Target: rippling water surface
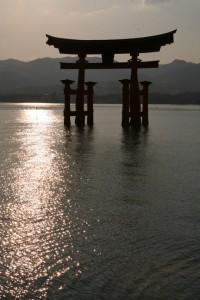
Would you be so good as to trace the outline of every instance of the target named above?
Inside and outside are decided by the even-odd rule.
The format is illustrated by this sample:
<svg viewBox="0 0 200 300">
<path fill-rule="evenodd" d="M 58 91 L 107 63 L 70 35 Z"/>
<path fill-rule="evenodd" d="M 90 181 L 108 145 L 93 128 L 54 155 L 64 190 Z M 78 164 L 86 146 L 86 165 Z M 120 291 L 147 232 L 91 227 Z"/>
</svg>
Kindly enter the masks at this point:
<svg viewBox="0 0 200 300">
<path fill-rule="evenodd" d="M 121 106 L 96 106 L 95 111 L 95 124 L 93 129 L 86 126 L 81 130 L 73 126 L 69 132 L 63 128 L 62 105 L 1 104 L 0 109 L 0 272 L 0 299 L 92 299 L 153 299 L 199 299 L 200 289 L 200 143 L 199 135 L 200 113 L 199 107 L 152 106 L 150 113 L 150 125 L 148 130 L 123 130 L 120 125 L 121 117 Z"/>
</svg>

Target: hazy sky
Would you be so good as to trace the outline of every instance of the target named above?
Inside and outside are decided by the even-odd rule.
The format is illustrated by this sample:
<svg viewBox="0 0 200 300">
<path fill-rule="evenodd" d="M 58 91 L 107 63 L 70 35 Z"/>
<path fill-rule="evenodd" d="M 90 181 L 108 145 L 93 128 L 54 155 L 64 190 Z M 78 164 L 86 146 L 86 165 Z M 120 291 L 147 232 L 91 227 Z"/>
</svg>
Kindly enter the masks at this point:
<svg viewBox="0 0 200 300">
<path fill-rule="evenodd" d="M 200 62 L 200 19 L 199 15 L 200 11 L 200 0 L 0 0 L 0 34 L 1 38 L 0 53 L 0 60 L 9 58 L 13 58 L 27 61 L 43 57 L 60 57 L 59 51 L 52 46 L 46 45 L 46 33 L 54 36 L 79 39 L 96 39 L 127 38 L 140 37 L 164 33 L 172 30 L 177 29 L 175 36 L 175 43 L 162 48 L 160 53 L 151 54 L 150 56 L 146 55 L 143 59 L 160 59 L 161 63 L 171 62 L 175 59 L 183 59 L 187 61 Z"/>
</svg>

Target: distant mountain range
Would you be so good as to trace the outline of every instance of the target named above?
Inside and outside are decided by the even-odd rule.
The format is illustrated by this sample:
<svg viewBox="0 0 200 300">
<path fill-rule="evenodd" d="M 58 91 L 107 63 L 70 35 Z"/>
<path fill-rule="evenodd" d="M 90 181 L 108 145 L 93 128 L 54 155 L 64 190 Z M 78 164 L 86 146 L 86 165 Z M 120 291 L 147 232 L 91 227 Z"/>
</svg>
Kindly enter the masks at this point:
<svg viewBox="0 0 200 300">
<path fill-rule="evenodd" d="M 12 59 L 0 61 L 0 101 L 17 100 L 15 101 L 36 99 L 52 101 L 63 101 L 63 87 L 59 80 L 68 78 L 77 81 L 77 70 L 61 70 L 59 62 L 74 62 L 78 59 L 75 57 L 66 57 L 64 58 L 44 58 L 26 62 Z M 151 95 L 150 100 L 156 102 L 166 103 L 170 99 L 170 103 L 176 101 L 183 103 L 187 102 L 196 104 L 200 104 L 200 64 L 197 64 L 180 60 L 175 60 L 171 63 L 162 65 L 157 69 L 139 69 L 139 80 L 144 80 L 153 81 L 150 90 Z M 98 83 L 95 87 L 95 98 L 97 102 L 106 102 L 107 100 L 111 102 L 117 102 L 121 101 L 122 86 L 119 79 L 130 78 L 130 70 L 86 70 L 86 81 L 91 80 Z M 88 60 L 94 62 L 100 62 L 100 58 L 93 57 Z"/>
</svg>

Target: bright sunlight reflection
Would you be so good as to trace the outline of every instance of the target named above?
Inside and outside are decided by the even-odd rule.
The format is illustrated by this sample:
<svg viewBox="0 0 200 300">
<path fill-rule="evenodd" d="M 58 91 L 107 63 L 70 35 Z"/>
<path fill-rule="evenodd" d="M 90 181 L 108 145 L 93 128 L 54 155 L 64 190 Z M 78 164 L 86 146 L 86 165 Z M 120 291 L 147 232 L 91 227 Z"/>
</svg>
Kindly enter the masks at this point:
<svg viewBox="0 0 200 300">
<path fill-rule="evenodd" d="M 36 106 L 31 109 L 25 110 L 24 113 L 24 121 L 30 123 L 46 123 L 51 122 L 51 118 L 50 113 L 48 110 L 44 110 L 37 107 L 39 106 Z"/>
<path fill-rule="evenodd" d="M 51 281 L 74 268 L 75 274 L 81 274 L 80 262 L 73 258 L 74 247 L 73 242 L 73 232 L 76 227 L 75 216 L 76 212 L 73 211 L 70 198 L 66 199 L 66 195 L 70 188 L 71 181 L 70 164 L 72 165 L 70 156 L 62 156 L 58 154 L 54 141 L 60 137 L 54 137 L 54 129 L 53 125 L 56 121 L 52 111 L 34 107 L 30 109 L 25 109 L 21 111 L 21 122 L 23 129 L 17 133 L 17 138 L 19 142 L 17 150 L 13 152 L 7 172 L 7 176 L 4 183 L 6 199 L 11 199 L 5 209 L 5 218 L 9 223 L 8 229 L 5 232 L 3 240 L 3 251 L 4 261 L 7 261 L 6 267 L 3 271 L 7 282 L 5 294 L 21 299 L 26 295 L 34 290 L 35 282 L 39 281 L 43 282 L 37 291 L 38 295 L 38 299 L 41 297 L 45 298 L 47 288 Z M 63 202 L 63 195 L 65 195 L 65 202 Z"/>
</svg>

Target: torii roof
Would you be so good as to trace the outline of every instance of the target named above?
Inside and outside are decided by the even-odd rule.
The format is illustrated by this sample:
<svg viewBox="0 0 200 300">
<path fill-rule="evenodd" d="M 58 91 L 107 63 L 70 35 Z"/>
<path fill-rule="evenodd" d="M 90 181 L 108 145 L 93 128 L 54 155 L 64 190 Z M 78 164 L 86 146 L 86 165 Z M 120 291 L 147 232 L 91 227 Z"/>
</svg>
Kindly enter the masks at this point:
<svg viewBox="0 0 200 300">
<path fill-rule="evenodd" d="M 65 54 L 75 54 L 79 55 L 84 54 L 84 55 L 91 54 L 104 54 L 102 55 L 111 54 L 115 54 L 134 53 L 138 53 L 158 52 L 162 46 L 173 43 L 174 41 L 173 35 L 175 34 L 177 30 L 173 30 L 173 31 L 158 35 L 137 38 L 123 39 L 98 40 L 86 40 L 68 39 L 55 37 L 48 35 L 46 35 L 48 39 L 47 42 L 48 45 L 52 45 L 56 48 L 58 48 L 60 53 Z"/>
</svg>

